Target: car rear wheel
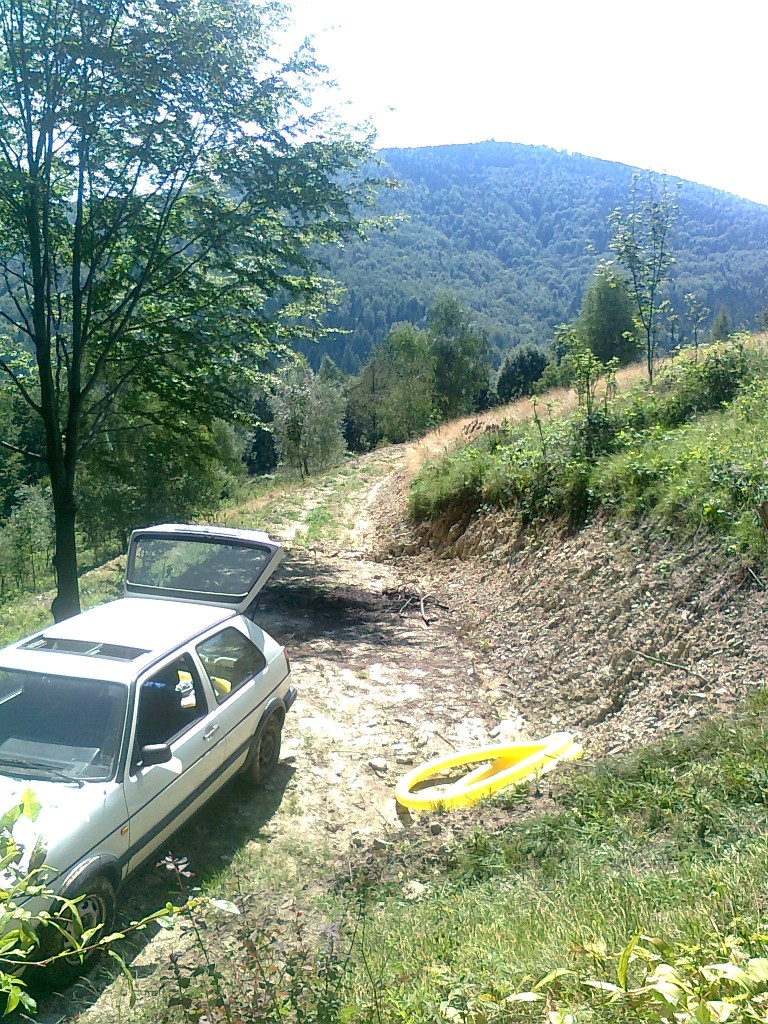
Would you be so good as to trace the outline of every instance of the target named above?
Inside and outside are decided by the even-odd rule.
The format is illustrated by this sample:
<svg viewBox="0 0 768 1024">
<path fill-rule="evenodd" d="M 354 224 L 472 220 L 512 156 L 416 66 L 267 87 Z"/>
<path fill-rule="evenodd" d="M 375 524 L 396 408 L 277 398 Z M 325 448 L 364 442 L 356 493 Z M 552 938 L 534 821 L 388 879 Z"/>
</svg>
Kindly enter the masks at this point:
<svg viewBox="0 0 768 1024">
<path fill-rule="evenodd" d="M 255 736 L 245 771 L 245 776 L 248 782 L 255 785 L 262 784 L 269 779 L 278 763 L 280 754 L 283 717 L 279 712 L 273 712 L 262 725 Z"/>
<path fill-rule="evenodd" d="M 46 986 L 67 984 L 90 969 L 101 956 L 103 949 L 94 945 L 99 937 L 112 932 L 116 906 L 116 891 L 110 880 L 102 875 L 97 875 L 84 882 L 76 900 L 79 921 L 68 906 L 51 910 L 51 916 L 58 926 L 51 924 L 39 927 L 39 946 L 38 959 L 44 961 L 54 956 L 58 957 L 46 966 L 37 968 L 41 982 Z M 69 936 L 78 941 L 83 933 L 98 929 L 85 943 L 86 948 L 81 954 L 72 949 L 65 936 Z"/>
</svg>

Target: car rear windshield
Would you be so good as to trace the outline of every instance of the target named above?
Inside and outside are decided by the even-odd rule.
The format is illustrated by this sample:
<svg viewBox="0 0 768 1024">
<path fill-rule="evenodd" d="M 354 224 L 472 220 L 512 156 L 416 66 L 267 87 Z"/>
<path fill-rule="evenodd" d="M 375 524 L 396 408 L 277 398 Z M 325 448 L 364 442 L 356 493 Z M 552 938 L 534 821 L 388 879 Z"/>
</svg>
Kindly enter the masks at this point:
<svg viewBox="0 0 768 1024">
<path fill-rule="evenodd" d="M 124 725 L 127 697 L 127 687 L 109 682 L 0 669 L 0 773 L 14 777 L 51 779 L 55 781 L 106 781 L 114 775 Z"/>
<path fill-rule="evenodd" d="M 148 535 L 136 540 L 132 547 L 132 556 L 127 572 L 127 581 L 131 588 L 146 593 L 209 601 L 219 603 L 244 600 L 270 561 L 273 553 L 269 548 L 256 545 L 250 546 L 226 541 L 160 537 Z"/>
</svg>

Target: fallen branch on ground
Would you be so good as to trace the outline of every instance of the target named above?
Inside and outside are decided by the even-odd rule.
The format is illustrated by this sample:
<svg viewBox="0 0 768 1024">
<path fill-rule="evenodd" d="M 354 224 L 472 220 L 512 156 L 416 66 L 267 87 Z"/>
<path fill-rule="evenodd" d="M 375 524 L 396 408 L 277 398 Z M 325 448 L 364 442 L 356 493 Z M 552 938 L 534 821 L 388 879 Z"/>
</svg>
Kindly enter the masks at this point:
<svg viewBox="0 0 768 1024">
<path fill-rule="evenodd" d="M 630 653 L 655 663 L 667 666 L 668 667 L 681 670 L 691 675 L 707 685 L 713 685 L 713 681 L 703 676 L 695 671 L 680 663 L 675 662 L 655 657 L 638 650 L 630 649 Z"/>
</svg>

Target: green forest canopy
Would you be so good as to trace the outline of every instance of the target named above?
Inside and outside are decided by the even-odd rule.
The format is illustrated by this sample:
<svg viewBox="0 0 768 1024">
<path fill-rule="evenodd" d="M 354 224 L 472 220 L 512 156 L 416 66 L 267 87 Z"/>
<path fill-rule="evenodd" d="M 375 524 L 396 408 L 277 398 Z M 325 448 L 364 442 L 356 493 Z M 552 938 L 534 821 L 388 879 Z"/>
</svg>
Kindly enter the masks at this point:
<svg viewBox="0 0 768 1024">
<path fill-rule="evenodd" d="M 325 351 L 348 372 L 357 372 L 374 343 L 380 342 L 394 323 L 405 321 L 422 325 L 436 295 L 450 290 L 488 333 L 497 356 L 520 343 L 548 344 L 558 323 L 574 320 L 600 257 L 609 257 L 609 213 L 626 202 L 633 167 L 540 147 L 490 142 L 480 144 L 382 150 L 383 173 L 397 178 L 401 187 L 380 196 L 380 211 L 396 220 L 393 226 L 328 257 L 332 270 L 348 291 L 326 322 L 343 333 L 308 354 L 316 366 Z M 682 182 L 680 210 L 672 241 L 675 258 L 668 295 L 685 331 L 684 294 L 693 293 L 715 314 L 725 306 L 735 327 L 753 325 L 758 312 L 768 303 L 768 208 L 704 186 Z"/>
</svg>

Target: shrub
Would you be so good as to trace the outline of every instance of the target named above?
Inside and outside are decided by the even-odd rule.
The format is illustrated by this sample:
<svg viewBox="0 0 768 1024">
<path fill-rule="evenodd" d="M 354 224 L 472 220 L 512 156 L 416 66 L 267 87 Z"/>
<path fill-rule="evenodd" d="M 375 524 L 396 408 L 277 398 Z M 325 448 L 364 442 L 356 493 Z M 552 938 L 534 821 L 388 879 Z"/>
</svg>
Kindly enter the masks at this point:
<svg viewBox="0 0 768 1024">
<path fill-rule="evenodd" d="M 567 418 L 542 419 L 535 412 L 533 421 L 481 436 L 464 447 L 452 449 L 439 461 L 424 466 L 411 487 L 410 512 L 415 519 L 430 519 L 452 508 L 465 513 L 487 505 L 515 510 L 523 522 L 565 516 L 570 526 L 579 526 L 600 504 L 637 515 L 656 509 L 671 523 L 687 529 L 700 523 L 729 532 L 742 548 L 762 549 L 754 509 L 766 495 L 766 469 L 762 452 L 766 426 L 767 370 L 763 353 L 746 347 L 740 338 L 732 344 L 712 346 L 701 359 L 685 354 L 659 375 L 653 387 L 645 384 L 618 398 L 595 398 L 596 367 L 574 362 L 581 384 L 579 411 Z"/>
</svg>

